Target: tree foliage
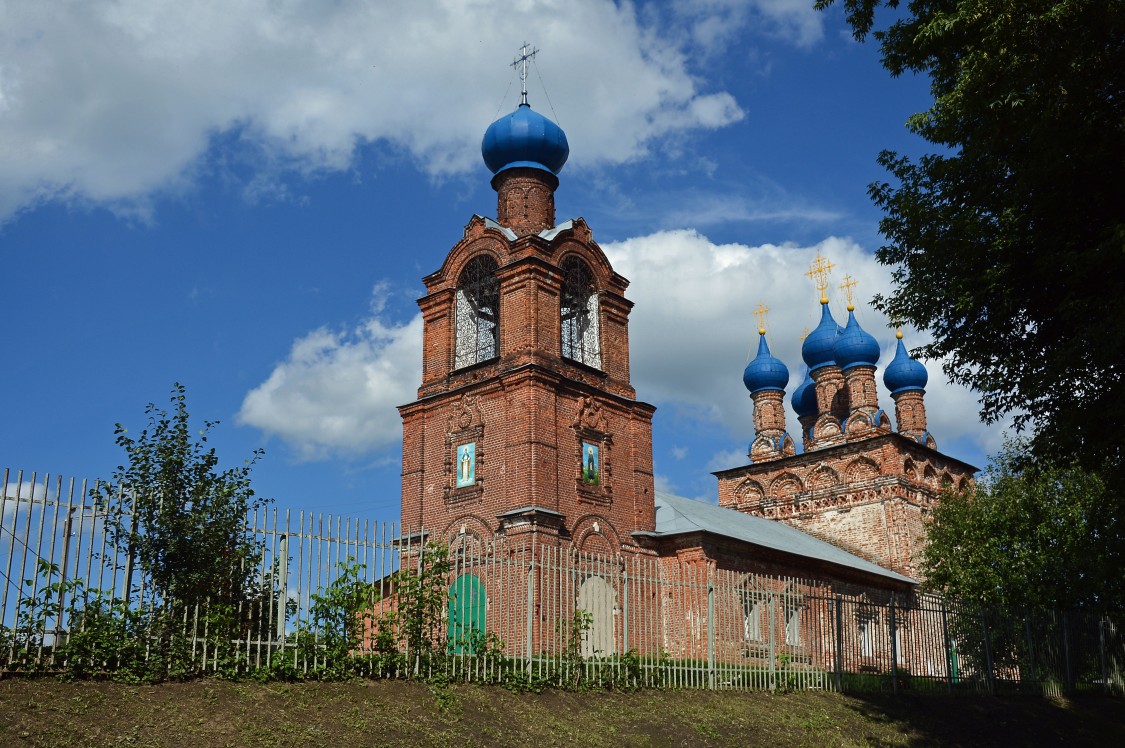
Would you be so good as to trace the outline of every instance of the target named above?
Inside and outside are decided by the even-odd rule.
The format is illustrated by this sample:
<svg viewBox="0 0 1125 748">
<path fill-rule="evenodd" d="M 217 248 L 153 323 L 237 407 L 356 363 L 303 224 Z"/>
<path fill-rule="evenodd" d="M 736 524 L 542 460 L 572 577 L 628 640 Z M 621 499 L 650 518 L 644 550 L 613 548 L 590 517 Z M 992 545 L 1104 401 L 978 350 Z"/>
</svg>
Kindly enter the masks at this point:
<svg viewBox="0 0 1125 748">
<path fill-rule="evenodd" d="M 943 359 L 947 375 L 979 392 L 984 420 L 992 422 L 1012 412 L 1019 427 L 1030 427 L 1038 455 L 1067 455 L 1099 469 L 1122 467 L 1125 459 L 1125 384 L 1125 124 L 1125 3 L 1100 0 L 911 0 L 839 0 L 855 36 L 862 41 L 870 32 L 880 47 L 883 65 L 894 76 L 910 71 L 930 77 L 933 107 L 910 118 L 907 127 L 936 146 L 938 151 L 915 160 L 887 151 L 878 157 L 895 182 L 872 184 L 869 194 L 885 214 L 879 228 L 888 242 L 876 253 L 881 262 L 894 267 L 895 290 L 875 303 L 891 316 L 932 332 L 935 340 L 920 350 L 922 356 Z M 818 9 L 832 6 L 837 0 L 816 0 Z M 887 26 L 874 30 L 885 15 Z"/>
<path fill-rule="evenodd" d="M 928 586 L 952 596 L 1009 612 L 1038 608 L 1069 609 L 1082 608 L 1125 609 L 1125 517 L 1116 503 L 1109 500 L 1106 479 L 1075 465 L 1051 466 L 1029 460 L 1024 443 L 1015 443 L 1002 450 L 974 488 L 962 493 L 947 493 L 934 510 L 922 563 Z"/>
<path fill-rule="evenodd" d="M 250 471 L 262 453 L 258 450 L 243 465 L 220 471 L 216 450 L 207 447 L 207 435 L 217 422 L 205 421 L 196 441 L 192 436 L 184 386 L 177 383 L 172 389 L 171 412 L 150 403 L 146 409 L 149 425 L 134 439 L 120 423 L 115 426 L 116 442 L 125 452 L 128 464 L 117 467 L 113 481 L 99 486 L 100 499 L 109 509 L 107 527 L 111 539 L 120 549 L 125 547 L 163 599 L 189 606 L 208 600 L 215 604 L 236 604 L 253 595 L 261 556 L 260 544 L 246 530 L 246 514 L 269 502 L 256 496 L 250 485 Z"/>
</svg>

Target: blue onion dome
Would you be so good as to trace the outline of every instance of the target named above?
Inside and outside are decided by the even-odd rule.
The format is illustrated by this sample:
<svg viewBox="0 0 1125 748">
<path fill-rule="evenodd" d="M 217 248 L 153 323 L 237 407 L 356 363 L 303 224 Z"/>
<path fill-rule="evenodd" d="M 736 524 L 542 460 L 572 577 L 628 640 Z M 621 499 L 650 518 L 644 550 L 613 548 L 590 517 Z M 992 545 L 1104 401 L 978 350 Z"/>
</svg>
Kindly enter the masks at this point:
<svg viewBox="0 0 1125 748">
<path fill-rule="evenodd" d="M 804 340 L 801 351 L 803 360 L 811 372 L 835 363 L 833 347 L 839 331 L 839 327 L 832 316 L 826 299 L 821 298 L 822 312 L 820 323 Z"/>
<path fill-rule="evenodd" d="M 876 339 L 861 328 L 854 314 L 854 307 L 848 306 L 848 321 L 843 331 L 837 338 L 833 346 L 833 352 L 836 363 L 844 370 L 861 365 L 876 366 L 880 355 L 880 347 Z"/>
<path fill-rule="evenodd" d="M 507 169 L 518 167 L 536 168 L 556 174 L 561 170 L 569 155 L 569 147 L 565 133 L 558 125 L 531 109 L 528 104 L 522 103 L 515 111 L 493 122 L 487 129 L 482 142 L 482 155 L 487 166 L 494 174 Z"/>
<path fill-rule="evenodd" d="M 767 389 L 784 390 L 789 380 L 789 373 L 787 368 L 781 360 L 772 355 L 767 344 L 764 329 L 759 328 L 760 339 L 758 352 L 755 358 L 745 368 L 743 378 L 744 385 L 752 393 Z"/>
<path fill-rule="evenodd" d="M 791 403 L 799 419 L 800 418 L 817 414 L 818 408 L 815 385 L 810 374 L 807 369 L 803 380 L 794 391 L 791 397 Z"/>
<path fill-rule="evenodd" d="M 894 357 L 884 370 L 883 381 L 891 394 L 912 390 L 924 390 L 928 380 L 928 374 L 924 366 L 919 362 L 910 357 L 903 342 L 901 330 L 896 334 L 897 342 L 897 349 Z"/>
</svg>

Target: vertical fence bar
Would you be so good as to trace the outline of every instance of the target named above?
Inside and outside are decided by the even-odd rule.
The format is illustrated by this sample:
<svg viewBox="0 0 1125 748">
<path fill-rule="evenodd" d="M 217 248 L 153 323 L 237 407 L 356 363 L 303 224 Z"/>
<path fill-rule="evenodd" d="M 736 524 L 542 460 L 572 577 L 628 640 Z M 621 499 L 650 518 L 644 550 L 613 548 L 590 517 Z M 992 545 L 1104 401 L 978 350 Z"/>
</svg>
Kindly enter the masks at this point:
<svg viewBox="0 0 1125 748">
<path fill-rule="evenodd" d="M 898 637 L 896 613 L 895 596 L 893 590 L 890 594 L 889 612 L 890 630 L 890 646 L 891 660 L 892 682 L 892 692 L 898 694 L 898 650 L 897 643 Z"/>
<path fill-rule="evenodd" d="M 952 693 L 954 682 L 954 676 L 953 645 L 949 635 L 948 618 L 948 612 L 946 600 L 943 597 L 940 601 L 940 606 L 942 630 L 943 649 L 946 662 L 947 688 L 948 693 Z"/>
<path fill-rule="evenodd" d="M 983 636 L 983 640 L 986 668 L 986 687 L 989 693 L 995 693 L 994 672 L 991 645 L 991 637 L 987 613 L 982 612 L 981 617 Z"/>
<path fill-rule="evenodd" d="M 1105 629 L 1106 620 L 1104 616 L 1099 616 L 1097 623 L 1098 628 L 1099 650 L 1099 662 L 1103 689 L 1107 695 L 1110 693 L 1110 686 L 1106 653 Z"/>
<path fill-rule="evenodd" d="M 835 603 L 835 643 L 836 647 L 835 668 L 836 690 L 843 693 L 843 599 L 842 595 L 837 594 L 833 602 Z"/>
<path fill-rule="evenodd" d="M 715 678 L 715 587 L 713 581 L 708 580 L 707 591 L 707 648 L 708 688 L 714 690 L 716 685 Z"/>
<path fill-rule="evenodd" d="M 0 593 L 0 625 L 7 625 L 7 598 L 9 585 L 11 584 L 10 573 L 11 561 L 14 554 L 14 546 L 10 546 L 11 550 L 8 554 L 4 576 L 3 589 Z M 7 516 L 8 489 L 10 472 L 8 468 L 4 468 L 3 475 L 3 483 L 0 487 L 0 526 L 6 535 L 10 533 L 14 539 L 14 526 L 10 531 L 4 524 L 4 520 Z M 12 512 L 14 518 L 17 512 Z M 18 508 L 18 499 L 16 505 Z"/>
</svg>

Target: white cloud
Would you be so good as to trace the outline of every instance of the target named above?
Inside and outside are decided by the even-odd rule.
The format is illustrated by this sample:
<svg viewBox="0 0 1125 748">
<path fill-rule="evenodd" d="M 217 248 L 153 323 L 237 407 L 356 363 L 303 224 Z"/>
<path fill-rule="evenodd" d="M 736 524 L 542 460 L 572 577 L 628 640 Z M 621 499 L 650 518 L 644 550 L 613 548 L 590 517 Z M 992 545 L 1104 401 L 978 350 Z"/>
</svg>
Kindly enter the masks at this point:
<svg viewBox="0 0 1125 748">
<path fill-rule="evenodd" d="M 630 347 L 633 382 L 640 398 L 725 427 L 732 439 L 732 451 L 711 458 L 707 471 L 744 463 L 744 445 L 752 435 L 752 404 L 741 380 L 742 370 L 758 348 L 754 310 L 760 301 L 768 307 L 767 336 L 772 352 L 790 367 L 789 394 L 803 375 L 800 349 L 802 332 L 819 322 L 818 294 L 804 273 L 818 251 L 837 265 L 829 292 L 836 321 L 846 322 L 845 303 L 838 287 L 846 273 L 856 280 L 856 319 L 882 344 L 882 367 L 894 356 L 896 340 L 886 318 L 868 304 L 874 292 L 891 288 L 889 271 L 853 241 L 832 236 L 813 246 L 716 244 L 695 231 L 666 231 L 602 246 L 617 271 L 630 279 L 629 296 L 635 303 L 630 319 Z M 267 380 L 247 395 L 238 419 L 283 438 L 307 458 L 378 451 L 400 442 L 402 426 L 394 406 L 412 401 L 421 376 L 421 317 L 399 326 L 384 319 L 381 300 L 387 289 L 376 287 L 372 316 L 348 334 L 321 328 L 295 341 L 288 359 L 277 366 Z M 939 443 L 967 442 L 990 454 L 999 446 L 1003 427 L 982 427 L 975 398 L 968 389 L 950 384 L 936 361 L 925 363 L 931 379 L 926 394 L 929 428 Z M 881 405 L 893 416 L 893 403 L 882 384 L 881 371 L 877 377 Z M 924 344 L 928 339 L 908 329 L 904 338 L 911 347 Z M 800 433 L 791 407 L 787 413 L 790 433 Z M 687 450 L 675 445 L 672 456 L 681 460 Z"/>
<path fill-rule="evenodd" d="M 46 483 L 14 480 L 10 480 L 3 487 L 2 497 L 10 501 L 16 499 L 25 501 L 44 502 L 47 497 L 48 487 Z"/>
<path fill-rule="evenodd" d="M 811 46 L 823 37 L 823 14 L 814 9 L 812 0 L 679 0 L 674 5 L 674 12 L 679 17 L 695 43 L 716 56 L 724 53 L 748 23 L 765 33 L 803 47 Z"/>
<path fill-rule="evenodd" d="M 625 161 L 644 155 L 654 140 L 692 129 L 721 127 L 744 117 L 739 104 L 725 91 L 705 91 L 694 69 L 704 51 L 658 13 L 639 21 L 631 4 L 599 0 L 480 0 L 470 3 L 435 0 L 262 0 L 177 2 L 172 0 L 78 0 L 4 4 L 0 29 L 0 219 L 42 200 L 64 199 L 142 212 L 153 193 L 181 189 L 209 166 L 201 160 L 217 135 L 239 145 L 264 173 L 349 168 L 357 145 L 380 140 L 406 152 L 432 175 L 455 173 L 477 165 L 476 146 L 513 74 L 507 66 L 524 35 L 541 46 L 539 69 L 575 152 L 572 168 Z M 731 11 L 720 4 L 696 9 L 696 21 L 727 17 Z M 769 17 L 788 18 L 770 2 L 757 2 Z M 542 95 L 532 103 L 551 114 Z M 251 179 L 253 191 L 272 189 Z"/>
<path fill-rule="evenodd" d="M 237 420 L 282 438 L 304 459 L 318 459 L 332 454 L 355 455 L 382 449 L 401 441 L 401 423 L 395 407 L 413 400 L 421 377 L 422 319 L 420 314 L 404 324 L 396 324 L 384 318 L 383 303 L 387 288 L 376 285 L 371 316 L 349 332 L 320 328 L 295 341 L 287 359 L 277 365 L 265 381 L 246 395 Z"/>
<path fill-rule="evenodd" d="M 829 291 L 832 313 L 841 325 L 846 321 L 846 303 L 838 287 L 846 273 L 856 280 L 856 316 L 861 325 L 881 342 L 883 366 L 894 356 L 896 339 L 887 319 L 868 304 L 875 292 L 891 289 L 890 271 L 851 240 L 831 237 L 813 246 L 716 244 L 694 230 L 662 231 L 602 246 L 617 271 L 630 279 L 629 296 L 636 303 L 630 318 L 630 349 L 634 384 L 640 397 L 662 405 L 685 405 L 696 418 L 720 422 L 740 443 L 753 435 L 752 404 L 741 380 L 742 370 L 758 348 L 757 322 L 753 313 L 759 301 L 769 308 L 766 336 L 772 352 L 786 363 L 790 371 L 789 394 L 804 375 L 800 349 L 803 330 L 817 326 L 820 310 L 817 291 L 804 274 L 818 251 L 837 265 Z M 967 389 L 949 384 L 938 362 L 926 362 L 930 378 L 926 397 L 929 428 L 939 442 L 965 438 L 985 451 L 993 451 L 1002 429 L 980 425 L 976 397 Z M 881 369 L 877 377 L 881 405 L 893 416 L 893 403 L 882 384 Z M 929 340 L 907 328 L 904 341 L 913 348 Z M 787 411 L 790 433 L 800 433 L 792 408 Z"/>
</svg>

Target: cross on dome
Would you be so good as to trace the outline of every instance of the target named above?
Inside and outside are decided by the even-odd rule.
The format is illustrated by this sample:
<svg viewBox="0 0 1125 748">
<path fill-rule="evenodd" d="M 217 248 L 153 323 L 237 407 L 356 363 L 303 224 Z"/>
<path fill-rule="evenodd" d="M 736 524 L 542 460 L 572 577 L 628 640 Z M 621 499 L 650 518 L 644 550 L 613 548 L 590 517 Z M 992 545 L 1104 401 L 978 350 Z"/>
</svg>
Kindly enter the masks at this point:
<svg viewBox="0 0 1125 748">
<path fill-rule="evenodd" d="M 844 277 L 844 282 L 839 286 L 845 293 L 847 301 L 847 307 L 848 311 L 854 311 L 854 289 L 857 284 L 857 281 L 846 274 Z"/>
<path fill-rule="evenodd" d="M 815 286 L 821 293 L 821 304 L 827 304 L 828 302 L 826 291 L 828 287 L 828 277 L 836 266 L 831 262 L 822 256 L 818 251 L 816 256 L 805 275 L 814 281 Z"/>
<path fill-rule="evenodd" d="M 765 320 L 769 309 L 759 302 L 757 308 L 753 314 L 758 318 L 759 335 L 765 335 Z"/>
<path fill-rule="evenodd" d="M 527 87 L 526 82 L 529 62 L 532 61 L 539 50 L 531 47 L 525 40 L 518 54 L 511 64 L 511 66 L 519 71 L 521 83 L 521 104 L 528 105 L 527 94 Z"/>
</svg>

